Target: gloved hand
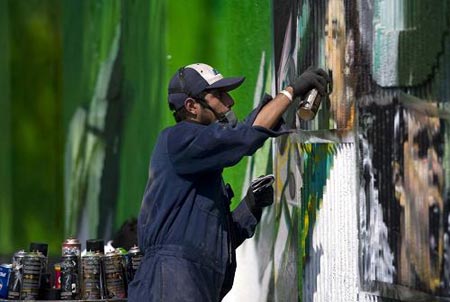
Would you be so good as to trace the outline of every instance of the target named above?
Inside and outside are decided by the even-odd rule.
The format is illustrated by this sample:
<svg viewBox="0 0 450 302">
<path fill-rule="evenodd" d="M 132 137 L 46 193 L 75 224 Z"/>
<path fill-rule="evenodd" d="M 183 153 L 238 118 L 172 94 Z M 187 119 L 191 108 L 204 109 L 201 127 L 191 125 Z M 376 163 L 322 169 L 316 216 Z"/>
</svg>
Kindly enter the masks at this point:
<svg viewBox="0 0 450 302">
<path fill-rule="evenodd" d="M 294 89 L 294 97 L 299 97 L 303 98 L 311 89 L 316 88 L 321 96 L 326 95 L 326 89 L 327 85 L 331 80 L 329 76 L 323 69 L 319 68 L 310 67 L 289 85 Z"/>
<path fill-rule="evenodd" d="M 274 200 L 274 191 L 272 186 L 265 187 L 263 188 L 259 191 L 255 193 L 253 191 L 251 186 L 247 189 L 247 193 L 245 197 L 245 200 L 250 210 L 259 210 L 264 207 L 272 205 Z"/>
</svg>

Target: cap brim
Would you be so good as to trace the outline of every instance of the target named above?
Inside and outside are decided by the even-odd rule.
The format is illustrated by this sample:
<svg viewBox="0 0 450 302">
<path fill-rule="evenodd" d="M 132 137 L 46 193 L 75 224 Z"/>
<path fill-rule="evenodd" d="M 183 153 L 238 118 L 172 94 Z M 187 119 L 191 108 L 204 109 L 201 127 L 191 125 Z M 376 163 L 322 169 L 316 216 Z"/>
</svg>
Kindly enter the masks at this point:
<svg viewBox="0 0 450 302">
<path fill-rule="evenodd" d="M 245 79 L 245 77 L 231 77 L 227 78 L 224 78 L 206 87 L 204 90 L 221 89 L 219 90 L 229 91 L 233 90 L 237 88 L 242 84 Z"/>
</svg>

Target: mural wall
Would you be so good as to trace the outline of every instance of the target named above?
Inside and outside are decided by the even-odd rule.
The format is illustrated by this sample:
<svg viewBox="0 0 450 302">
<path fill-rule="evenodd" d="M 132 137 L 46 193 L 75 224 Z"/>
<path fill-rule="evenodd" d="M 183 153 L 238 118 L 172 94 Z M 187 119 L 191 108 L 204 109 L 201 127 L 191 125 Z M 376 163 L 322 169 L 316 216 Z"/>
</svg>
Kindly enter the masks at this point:
<svg viewBox="0 0 450 302">
<path fill-rule="evenodd" d="M 450 13 L 448 4 L 441 1 L 349 1 L 311 1 L 273 2 L 274 26 L 274 94 L 312 64 L 333 71 L 333 90 L 329 98 L 324 100 L 314 122 L 300 121 L 293 109 L 285 117 L 297 133 L 273 141 L 273 166 L 276 176 L 276 206 L 264 213 L 263 222 L 253 241 L 246 243 L 239 252 L 240 263 L 257 263 L 252 265 L 244 264 L 238 272 L 239 279 L 229 300 L 243 298 L 247 301 L 436 301 L 438 296 L 446 302 L 450 296 L 448 267 L 449 209 L 449 77 Z M 251 292 L 259 292 L 256 299 Z"/>
<path fill-rule="evenodd" d="M 123 222 L 137 216 L 147 176 L 149 157 L 158 131 L 173 123 L 166 101 L 167 79 L 181 66 L 196 62 L 210 63 L 226 75 L 246 75 L 246 80 L 241 88 L 233 92 L 239 117 L 244 117 L 259 101 L 264 92 L 275 94 L 312 64 L 330 70 L 333 76 L 332 92 L 322 103 L 315 119 L 308 122 L 300 120 L 294 108 L 283 117 L 295 132 L 268 142 L 255 156 L 224 172 L 239 197 L 253 177 L 268 173 L 276 174 L 274 207 L 266 209 L 255 237 L 238 249 L 238 269 L 234 288 L 225 301 L 393 301 L 450 299 L 449 203 L 450 199 L 450 104 L 450 4 L 441 0 L 407 0 L 187 1 L 138 0 L 134 1 L 0 0 L 0 167 L 0 229 L 0 254 L 6 256 L 34 241 L 49 242 L 51 254 L 58 255 L 62 239 L 73 233 L 81 239 L 96 238 L 110 239 Z"/>
</svg>

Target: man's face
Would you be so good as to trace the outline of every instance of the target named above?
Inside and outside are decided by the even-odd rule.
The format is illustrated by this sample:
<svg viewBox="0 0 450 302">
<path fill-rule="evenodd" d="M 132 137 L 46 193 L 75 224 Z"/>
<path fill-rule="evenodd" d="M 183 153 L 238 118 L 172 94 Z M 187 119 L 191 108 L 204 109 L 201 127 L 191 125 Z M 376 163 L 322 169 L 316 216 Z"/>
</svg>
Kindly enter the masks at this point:
<svg viewBox="0 0 450 302">
<path fill-rule="evenodd" d="M 438 118 L 431 118 L 418 115 L 414 116 L 408 115 L 408 136 L 403 146 L 404 164 L 404 177 L 403 188 L 406 198 L 402 205 L 404 209 L 404 226 L 405 232 L 403 242 L 408 264 L 404 265 L 406 271 L 404 275 L 406 284 L 410 281 L 407 276 L 414 274 L 407 270 L 413 265 L 415 274 L 422 280 L 428 282 L 428 286 L 433 290 L 439 286 L 441 264 L 443 259 L 443 222 L 444 201 L 442 197 L 444 188 L 444 172 L 442 164 L 442 156 L 440 148 L 441 143 L 439 130 L 441 126 Z"/>
<path fill-rule="evenodd" d="M 204 98 L 207 104 L 214 110 L 216 114 L 208 108 L 202 108 L 199 112 L 198 116 L 201 123 L 205 124 L 209 124 L 217 121 L 216 115 L 220 116 L 229 111 L 234 104 L 234 101 L 228 92 L 216 90 L 212 90 L 207 93 Z"/>
</svg>

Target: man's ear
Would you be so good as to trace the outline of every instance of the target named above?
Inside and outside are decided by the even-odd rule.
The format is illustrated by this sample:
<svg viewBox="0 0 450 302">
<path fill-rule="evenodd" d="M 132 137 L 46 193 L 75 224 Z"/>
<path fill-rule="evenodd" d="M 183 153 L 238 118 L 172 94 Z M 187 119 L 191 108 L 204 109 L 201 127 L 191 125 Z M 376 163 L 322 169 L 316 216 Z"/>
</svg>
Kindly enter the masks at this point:
<svg viewBox="0 0 450 302">
<path fill-rule="evenodd" d="M 194 115 L 197 115 L 198 112 L 197 103 L 193 98 L 187 98 L 184 103 L 184 107 L 186 108 L 187 112 L 188 112 Z"/>
</svg>

